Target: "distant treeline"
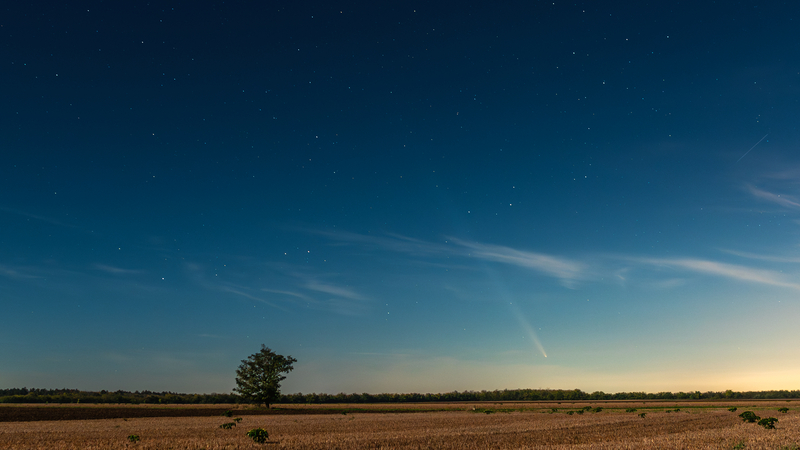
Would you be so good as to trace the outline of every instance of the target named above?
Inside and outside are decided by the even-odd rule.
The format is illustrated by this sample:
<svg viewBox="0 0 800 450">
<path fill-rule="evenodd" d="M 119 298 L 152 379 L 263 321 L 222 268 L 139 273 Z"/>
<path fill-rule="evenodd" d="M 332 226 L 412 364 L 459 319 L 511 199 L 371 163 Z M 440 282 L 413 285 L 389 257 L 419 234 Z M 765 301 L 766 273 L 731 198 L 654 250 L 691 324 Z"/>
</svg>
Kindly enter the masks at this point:
<svg viewBox="0 0 800 450">
<path fill-rule="evenodd" d="M 74 403 L 149 404 L 223 404 L 242 403 L 242 398 L 235 394 L 187 394 L 168 392 L 137 391 L 131 392 L 120 390 L 113 392 L 103 390 L 98 392 L 82 391 L 75 389 L 38 389 L 17 388 L 13 389 L 0 389 L 0 403 Z"/>
<path fill-rule="evenodd" d="M 608 400 L 673 400 L 696 399 L 777 399 L 800 398 L 800 390 L 758 391 L 735 392 L 730 390 L 715 392 L 662 392 L 656 393 L 634 392 L 606 393 L 599 391 L 589 393 L 579 390 L 527 389 L 516 390 L 468 391 L 430 394 L 407 393 L 361 394 L 315 394 L 283 394 L 277 403 L 307 404 L 344 403 L 384 403 L 429 402 L 486 401 L 498 402 L 507 401 L 585 401 Z M 131 392 L 121 390 L 113 392 L 106 391 L 92 392 L 73 389 L 38 389 L 17 388 L 13 389 L 0 389 L 0 403 L 102 403 L 125 404 L 231 404 L 248 402 L 236 394 L 187 394 L 168 392 L 137 391 Z"/>
<path fill-rule="evenodd" d="M 525 389 L 515 390 L 471 391 L 428 394 L 411 393 L 407 394 L 388 393 L 384 394 L 295 394 L 282 395 L 279 403 L 391 403 L 414 402 L 498 401 L 581 401 L 604 400 L 651 400 L 706 399 L 769 399 L 800 398 L 800 390 L 758 391 L 735 392 L 730 390 L 722 392 L 662 392 L 656 393 L 634 392 L 606 393 L 599 391 L 589 393 L 579 390 Z"/>
</svg>

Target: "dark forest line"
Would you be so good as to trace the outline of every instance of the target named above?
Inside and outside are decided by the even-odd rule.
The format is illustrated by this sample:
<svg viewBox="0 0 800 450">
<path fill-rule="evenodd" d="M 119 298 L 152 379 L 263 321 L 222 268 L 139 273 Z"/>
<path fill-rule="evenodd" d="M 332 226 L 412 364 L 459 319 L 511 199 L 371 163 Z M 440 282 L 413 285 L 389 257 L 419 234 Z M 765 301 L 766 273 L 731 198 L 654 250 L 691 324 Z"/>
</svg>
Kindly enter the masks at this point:
<svg viewBox="0 0 800 450">
<path fill-rule="evenodd" d="M 467 401 L 548 401 L 636 400 L 741 399 L 791 399 L 800 398 L 800 390 L 746 391 L 741 392 L 731 391 L 660 392 L 656 393 L 634 392 L 607 393 L 600 391 L 589 393 L 577 389 L 571 390 L 541 389 L 517 389 L 512 390 L 478 391 L 456 391 L 445 393 L 411 393 L 351 394 L 299 393 L 282 395 L 276 403 L 293 404 L 360 403 L 452 402 Z M 43 389 L 14 388 L 0 390 L 0 403 L 77 403 L 100 404 L 225 404 L 248 403 L 244 398 L 232 393 L 191 394 L 168 392 L 136 391 L 82 391 L 75 389 Z"/>
</svg>

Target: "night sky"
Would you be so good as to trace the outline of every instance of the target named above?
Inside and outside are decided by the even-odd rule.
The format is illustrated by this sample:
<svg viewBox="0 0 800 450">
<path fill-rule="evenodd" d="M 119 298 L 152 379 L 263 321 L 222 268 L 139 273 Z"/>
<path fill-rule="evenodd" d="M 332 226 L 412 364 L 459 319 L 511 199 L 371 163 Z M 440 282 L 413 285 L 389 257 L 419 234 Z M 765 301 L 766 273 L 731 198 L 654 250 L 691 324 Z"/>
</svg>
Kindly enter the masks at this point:
<svg viewBox="0 0 800 450">
<path fill-rule="evenodd" d="M 793 1 L 418 1 L 88 1 L 3 2 L 0 26 L 0 386 L 230 393 L 239 362 L 265 345 L 298 361 L 282 387 L 284 392 L 433 392 L 527 388 L 640 391 L 797 389 L 800 364 L 800 4 Z"/>
</svg>

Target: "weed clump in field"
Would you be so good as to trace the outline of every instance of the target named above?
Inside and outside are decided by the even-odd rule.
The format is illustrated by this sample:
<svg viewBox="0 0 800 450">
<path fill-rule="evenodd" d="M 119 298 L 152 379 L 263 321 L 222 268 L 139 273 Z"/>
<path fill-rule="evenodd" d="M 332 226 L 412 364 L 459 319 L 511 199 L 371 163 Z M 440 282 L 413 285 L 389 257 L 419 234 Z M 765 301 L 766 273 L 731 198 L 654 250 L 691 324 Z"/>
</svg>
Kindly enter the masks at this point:
<svg viewBox="0 0 800 450">
<path fill-rule="evenodd" d="M 222 413 L 221 412 L 221 416 L 226 417 L 232 417 L 233 415 L 232 411 L 228 410 L 227 410 Z"/>
<path fill-rule="evenodd" d="M 773 417 L 768 418 L 761 419 L 758 421 L 758 425 L 762 426 L 766 429 L 775 429 L 775 423 L 779 420 Z"/>
<path fill-rule="evenodd" d="M 127 437 L 127 438 L 130 442 L 134 443 L 140 440 L 140 436 L 138 435 L 132 434 Z"/>
<path fill-rule="evenodd" d="M 602 411 L 604 409 L 601 407 L 597 407 L 591 410 L 595 413 L 598 413 Z"/>
<path fill-rule="evenodd" d="M 641 413 L 639 413 L 639 417 L 644 418 L 645 418 L 647 413 L 643 412 Z"/>
<path fill-rule="evenodd" d="M 236 417 L 238 418 L 233 418 L 233 421 L 236 423 L 240 423 L 242 420 L 242 418 L 240 417 Z"/>
<path fill-rule="evenodd" d="M 628 408 L 627 407 L 626 412 L 631 413 L 635 412 L 638 410 L 635 408 Z"/>
<path fill-rule="evenodd" d="M 265 443 L 268 438 L 268 432 L 261 428 L 257 428 L 251 430 L 246 433 L 248 437 L 250 437 L 254 442 L 259 443 Z"/>
<path fill-rule="evenodd" d="M 730 407 L 729 406 L 728 411 L 733 412 L 737 411 L 737 407 Z"/>
<path fill-rule="evenodd" d="M 779 408 L 778 411 L 782 413 L 788 413 L 789 409 L 790 408 L 783 407 L 781 408 Z"/>
<path fill-rule="evenodd" d="M 738 415 L 744 421 L 750 423 L 754 423 L 758 422 L 761 418 L 751 411 L 746 411 Z"/>
<path fill-rule="evenodd" d="M 236 426 L 236 424 L 235 422 L 231 422 L 229 423 L 225 423 L 220 425 L 219 427 L 223 429 L 232 429 L 232 427 Z"/>
</svg>

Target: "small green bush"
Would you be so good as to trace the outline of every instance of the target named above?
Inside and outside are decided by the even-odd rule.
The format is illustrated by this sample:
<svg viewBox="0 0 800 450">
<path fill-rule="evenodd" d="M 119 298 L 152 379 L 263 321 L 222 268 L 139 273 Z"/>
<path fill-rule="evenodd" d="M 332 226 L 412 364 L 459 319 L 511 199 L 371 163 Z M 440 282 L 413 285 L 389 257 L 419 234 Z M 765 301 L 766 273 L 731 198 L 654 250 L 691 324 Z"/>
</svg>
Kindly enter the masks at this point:
<svg viewBox="0 0 800 450">
<path fill-rule="evenodd" d="M 251 430 L 247 432 L 247 436 L 253 439 L 254 442 L 259 443 L 265 443 L 268 438 L 268 432 L 261 428 L 257 428 Z"/>
<path fill-rule="evenodd" d="M 222 413 L 221 412 L 221 416 L 226 417 L 232 417 L 233 415 L 232 411 L 228 410 L 227 410 Z"/>
<path fill-rule="evenodd" d="M 580 409 L 580 410 L 575 411 L 575 413 L 579 414 L 579 415 L 584 413 L 585 411 L 584 409 Z"/>
<path fill-rule="evenodd" d="M 760 419 L 757 424 L 767 429 L 775 429 L 775 423 L 779 420 L 773 417 L 769 417 L 769 418 Z"/>
<path fill-rule="evenodd" d="M 782 413 L 788 413 L 789 409 L 790 408 L 783 407 L 781 408 L 779 408 L 778 411 Z"/>
<path fill-rule="evenodd" d="M 242 420 L 242 418 L 240 417 L 236 417 L 238 418 L 233 418 L 233 421 L 236 423 L 240 423 Z"/>
<path fill-rule="evenodd" d="M 730 407 L 727 409 L 731 412 L 733 412 L 737 411 L 737 407 Z"/>
<path fill-rule="evenodd" d="M 575 411 L 567 411 L 567 415 L 573 415 Z"/>
<path fill-rule="evenodd" d="M 595 413 L 601 412 L 604 409 L 601 407 L 597 407 L 591 410 Z"/>
<path fill-rule="evenodd" d="M 761 418 L 751 411 L 746 411 L 738 415 L 744 421 L 750 423 L 754 423 L 759 421 L 760 419 Z"/>
<path fill-rule="evenodd" d="M 236 426 L 236 423 L 232 422 L 228 423 L 225 423 L 219 426 L 220 428 L 225 429 L 232 429 L 232 427 Z"/>
<path fill-rule="evenodd" d="M 644 418 L 645 418 L 647 413 L 643 412 L 641 413 L 639 413 L 639 417 Z"/>
<path fill-rule="evenodd" d="M 130 442 L 134 442 L 134 443 L 140 440 L 140 436 L 138 435 L 132 434 L 127 437 L 127 438 Z"/>
</svg>

